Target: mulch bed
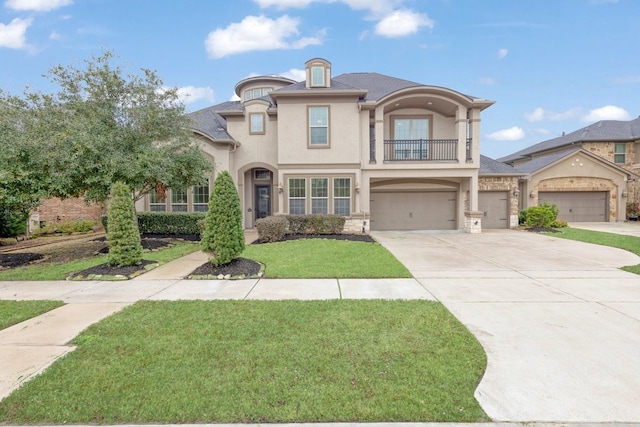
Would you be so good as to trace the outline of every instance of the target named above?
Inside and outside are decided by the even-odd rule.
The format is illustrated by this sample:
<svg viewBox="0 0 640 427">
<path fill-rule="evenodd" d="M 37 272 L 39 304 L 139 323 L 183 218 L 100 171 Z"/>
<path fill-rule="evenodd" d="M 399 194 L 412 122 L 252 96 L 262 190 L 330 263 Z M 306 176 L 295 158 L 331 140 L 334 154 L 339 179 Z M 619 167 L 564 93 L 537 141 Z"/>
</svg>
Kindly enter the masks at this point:
<svg viewBox="0 0 640 427">
<path fill-rule="evenodd" d="M 29 264 L 35 261 L 41 260 L 44 258 L 44 254 L 35 253 L 6 253 L 0 254 L 0 268 L 10 268 L 17 267 L 22 265 Z"/>
<path fill-rule="evenodd" d="M 282 240 L 283 241 L 288 241 L 304 239 L 330 239 L 334 240 L 355 241 L 375 243 L 375 240 L 370 236 L 366 234 L 325 234 L 321 235 L 309 234 L 286 234 Z M 258 240 L 251 244 L 260 244 L 262 243 Z"/>
<path fill-rule="evenodd" d="M 214 266 L 212 263 L 208 262 L 202 265 L 189 274 L 187 278 L 194 279 L 208 279 L 231 278 L 249 278 L 258 276 L 262 269 L 262 265 L 256 261 L 244 258 L 236 258 L 229 263 L 223 266 Z"/>
<path fill-rule="evenodd" d="M 561 231 L 558 230 L 553 228 L 545 227 L 528 227 L 530 228 L 525 228 L 525 231 L 534 232 L 540 233 L 545 232 L 557 233 Z"/>
<path fill-rule="evenodd" d="M 100 279 L 101 277 L 108 276 L 111 278 L 117 277 L 128 278 L 132 278 L 147 271 L 149 266 L 157 263 L 154 261 L 142 260 L 140 264 L 132 266 L 119 267 L 117 266 L 112 266 L 108 264 L 103 264 L 95 266 L 73 274 L 70 278 L 72 280 L 83 280 Z"/>
</svg>

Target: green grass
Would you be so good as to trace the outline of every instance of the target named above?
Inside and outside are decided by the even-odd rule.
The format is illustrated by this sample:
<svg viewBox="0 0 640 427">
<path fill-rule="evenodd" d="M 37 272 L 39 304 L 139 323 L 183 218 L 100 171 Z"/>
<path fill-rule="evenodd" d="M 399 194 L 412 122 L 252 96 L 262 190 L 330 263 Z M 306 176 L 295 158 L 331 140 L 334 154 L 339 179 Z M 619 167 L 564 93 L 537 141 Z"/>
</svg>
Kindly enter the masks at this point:
<svg viewBox="0 0 640 427">
<path fill-rule="evenodd" d="M 485 369 L 486 359 L 480 344 L 441 304 L 427 301 L 330 300 L 326 301 L 224 301 L 140 302 L 90 327 L 74 340 L 78 348 L 0 402 L 0 424 L 79 424 L 334 422 L 431 421 L 466 422 L 489 421 L 474 398 L 474 391 Z"/>
<path fill-rule="evenodd" d="M 328 239 L 304 239 L 291 241 L 247 246 L 241 257 L 253 259 L 266 265 L 265 277 L 272 278 L 401 278 L 412 277 L 409 271 L 385 248 L 377 243 L 372 243 L 348 241 L 340 241 Z"/>
<path fill-rule="evenodd" d="M 62 301 L 39 300 L 25 301 L 0 300 L 0 330 L 4 329 L 11 326 L 64 305 Z"/>
<path fill-rule="evenodd" d="M 640 237 L 595 231 L 567 227 L 559 229 L 560 233 L 553 233 L 553 236 L 578 241 L 597 244 L 626 250 L 640 256 Z M 636 274 L 640 274 L 640 264 L 633 266 L 627 266 L 620 268 Z"/>
<path fill-rule="evenodd" d="M 100 256 L 77 260 L 65 263 L 37 265 L 4 270 L 0 272 L 0 280 L 4 280 L 8 281 L 15 280 L 19 281 L 24 280 L 64 280 L 72 273 L 84 270 L 91 267 L 107 262 L 106 254 Z M 199 245 L 196 243 L 180 243 L 173 246 L 168 247 L 159 251 L 147 252 L 143 253 L 143 259 L 164 263 L 170 261 L 199 250 Z"/>
</svg>

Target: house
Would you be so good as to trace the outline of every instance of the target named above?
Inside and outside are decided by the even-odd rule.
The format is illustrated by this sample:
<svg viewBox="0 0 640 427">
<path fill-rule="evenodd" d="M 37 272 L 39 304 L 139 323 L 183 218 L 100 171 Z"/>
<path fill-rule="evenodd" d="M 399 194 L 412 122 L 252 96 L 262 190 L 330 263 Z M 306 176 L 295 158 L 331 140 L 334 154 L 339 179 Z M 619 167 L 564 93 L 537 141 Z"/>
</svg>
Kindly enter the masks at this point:
<svg viewBox="0 0 640 427">
<path fill-rule="evenodd" d="M 626 220 L 626 203 L 639 200 L 640 188 L 637 181 L 640 170 L 640 118 L 628 121 L 603 120 L 573 132 L 534 145 L 502 158 L 498 160 L 512 166 L 527 176 L 520 181 L 521 209 L 543 203 L 556 204 L 560 212 L 558 217 L 567 221 L 582 222 L 610 222 Z"/>
<path fill-rule="evenodd" d="M 306 81 L 298 82 L 274 75 L 249 77 L 236 84 L 235 91 L 240 100 L 224 102 L 192 113 L 194 137 L 215 166 L 215 171 L 228 170 L 236 183 L 243 211 L 244 228 L 253 229 L 256 220 L 270 215 L 289 214 L 331 213 L 345 216 L 350 230 L 462 230 L 479 233 L 484 213 L 479 211 L 480 130 L 481 112 L 495 102 L 466 95 L 448 88 L 426 85 L 376 73 L 349 73 L 333 76 L 331 62 L 317 57 L 305 62 Z M 205 211 L 212 175 L 208 181 L 192 189 L 171 189 L 164 195 L 152 193 L 137 205 L 138 210 L 165 211 Z"/>
</svg>

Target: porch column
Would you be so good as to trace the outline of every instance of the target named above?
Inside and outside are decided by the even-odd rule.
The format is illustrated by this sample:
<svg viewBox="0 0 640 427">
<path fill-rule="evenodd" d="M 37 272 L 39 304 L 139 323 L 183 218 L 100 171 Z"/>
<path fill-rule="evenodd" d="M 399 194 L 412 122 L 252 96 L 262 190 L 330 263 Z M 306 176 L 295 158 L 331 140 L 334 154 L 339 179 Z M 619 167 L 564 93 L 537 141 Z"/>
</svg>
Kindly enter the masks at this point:
<svg viewBox="0 0 640 427">
<path fill-rule="evenodd" d="M 455 136 L 458 142 L 457 150 L 457 154 L 458 162 L 466 162 L 466 150 L 467 128 L 467 110 L 464 106 L 459 106 L 456 112 L 455 131 Z"/>
<path fill-rule="evenodd" d="M 479 167 L 480 151 L 480 108 L 474 108 L 470 110 L 470 133 L 469 137 L 472 138 L 471 148 L 473 163 L 475 166 Z"/>
<path fill-rule="evenodd" d="M 468 233 L 481 233 L 483 212 L 478 210 L 478 188 L 479 188 L 477 171 L 474 175 L 469 178 L 469 191 L 468 210 L 465 211 L 465 231 Z"/>
<path fill-rule="evenodd" d="M 375 157 L 373 163 L 382 163 L 384 160 L 384 111 L 383 107 L 378 107 L 375 111 Z"/>
</svg>

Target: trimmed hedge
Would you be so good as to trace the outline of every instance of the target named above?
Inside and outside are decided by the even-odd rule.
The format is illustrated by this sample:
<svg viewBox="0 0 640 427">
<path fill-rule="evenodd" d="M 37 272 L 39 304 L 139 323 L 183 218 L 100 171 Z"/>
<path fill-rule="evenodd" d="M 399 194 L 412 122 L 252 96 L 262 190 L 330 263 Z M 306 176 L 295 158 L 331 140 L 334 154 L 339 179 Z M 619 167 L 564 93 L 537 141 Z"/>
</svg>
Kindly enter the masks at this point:
<svg viewBox="0 0 640 427">
<path fill-rule="evenodd" d="M 332 234 L 337 234 L 342 233 L 346 221 L 346 217 L 332 214 L 310 214 L 306 215 L 291 215 L 273 216 L 257 220 L 256 226 L 259 236 L 261 242 L 271 242 L 281 240 L 287 234 L 309 234 L 313 235 Z"/>
<path fill-rule="evenodd" d="M 158 234 L 181 235 L 200 235 L 203 222 L 206 214 L 202 212 L 137 212 L 138 226 L 140 234 Z M 102 216 L 102 223 L 106 231 L 108 226 L 106 216 Z"/>
</svg>

